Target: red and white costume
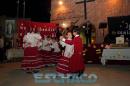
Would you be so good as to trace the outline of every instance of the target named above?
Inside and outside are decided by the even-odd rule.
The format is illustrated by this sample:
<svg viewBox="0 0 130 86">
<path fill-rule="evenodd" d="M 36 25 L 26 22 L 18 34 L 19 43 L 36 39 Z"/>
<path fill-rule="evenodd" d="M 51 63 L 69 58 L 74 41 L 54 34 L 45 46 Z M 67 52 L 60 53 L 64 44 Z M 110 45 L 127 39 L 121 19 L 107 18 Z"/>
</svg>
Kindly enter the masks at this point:
<svg viewBox="0 0 130 86">
<path fill-rule="evenodd" d="M 74 53 L 70 59 L 69 66 L 69 70 L 71 73 L 80 72 L 78 71 L 82 71 L 86 68 L 85 67 L 84 61 L 82 53 L 83 51 L 83 47 L 82 40 L 79 35 L 76 35 L 73 40 L 62 40 L 66 42 L 65 43 L 72 45 L 74 45 Z"/>
<path fill-rule="evenodd" d="M 40 59 L 39 54 L 38 47 L 39 47 L 41 43 L 40 44 L 41 36 L 40 35 L 32 32 L 33 33 L 27 33 L 27 35 L 25 35 L 23 39 L 24 45 L 23 44 L 24 50 L 24 57 L 22 61 L 22 66 L 21 64 L 22 68 L 22 69 L 27 70 L 39 69 L 39 68 L 43 67 L 43 63 L 41 57 Z"/>
<path fill-rule="evenodd" d="M 58 42 L 56 42 L 56 41 L 52 43 L 51 48 L 55 49 L 54 50 L 53 52 L 58 53 L 60 52 L 60 50 Z"/>
<path fill-rule="evenodd" d="M 51 56 L 52 58 L 51 49 L 51 42 L 52 44 L 51 40 L 47 40 L 46 36 L 45 39 L 42 41 L 41 54 L 43 61 L 44 65 L 47 65 L 52 64 L 52 61 Z"/>
<path fill-rule="evenodd" d="M 61 56 L 61 52 L 59 51 L 61 51 L 59 47 L 59 45 L 57 41 L 53 41 L 51 48 L 53 48 L 54 51 L 52 53 L 52 57 L 51 55 L 52 60 L 52 64 L 57 64 L 58 61 Z"/>
<path fill-rule="evenodd" d="M 74 53 L 74 46 L 72 45 L 70 45 L 61 41 L 60 40 L 60 44 L 64 47 L 65 45 L 65 51 L 63 53 L 62 57 L 60 58 L 56 68 L 56 70 L 58 73 L 62 73 L 65 74 L 70 73 L 69 66 L 69 61 L 72 56 Z M 66 40 L 71 41 L 73 40 L 69 39 L 65 40 L 68 41 Z"/>
</svg>

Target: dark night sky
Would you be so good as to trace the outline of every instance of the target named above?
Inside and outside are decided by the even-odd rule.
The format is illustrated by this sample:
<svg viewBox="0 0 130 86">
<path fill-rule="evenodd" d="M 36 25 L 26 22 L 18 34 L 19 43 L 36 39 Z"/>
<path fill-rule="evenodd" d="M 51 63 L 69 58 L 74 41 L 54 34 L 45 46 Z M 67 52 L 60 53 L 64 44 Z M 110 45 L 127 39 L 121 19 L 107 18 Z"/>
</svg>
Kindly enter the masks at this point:
<svg viewBox="0 0 130 86">
<path fill-rule="evenodd" d="M 26 18 L 30 18 L 34 21 L 40 21 L 49 22 L 50 20 L 50 14 L 51 0 L 25 0 L 26 2 L 26 14 L 25 16 Z M 0 15 L 6 15 L 6 16 L 15 18 L 16 17 L 17 9 L 17 5 L 16 1 L 18 0 L 0 0 Z M 23 0 L 20 0 L 19 16 L 19 17 L 23 17 Z"/>
</svg>

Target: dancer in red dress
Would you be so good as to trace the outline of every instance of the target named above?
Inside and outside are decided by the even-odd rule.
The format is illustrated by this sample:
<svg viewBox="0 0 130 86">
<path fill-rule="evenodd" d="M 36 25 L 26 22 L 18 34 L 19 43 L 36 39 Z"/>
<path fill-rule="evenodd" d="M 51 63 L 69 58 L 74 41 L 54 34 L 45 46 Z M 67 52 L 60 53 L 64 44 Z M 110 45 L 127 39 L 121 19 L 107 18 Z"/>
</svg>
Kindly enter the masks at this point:
<svg viewBox="0 0 130 86">
<path fill-rule="evenodd" d="M 62 47 L 65 47 L 65 49 L 63 53 L 61 58 L 60 58 L 58 63 L 56 69 L 57 72 L 63 74 L 69 74 L 70 73 L 69 66 L 69 61 L 72 56 L 74 53 L 74 46 L 72 45 L 67 44 L 64 42 L 60 41 L 60 45 L 61 43 Z M 71 32 L 69 32 L 67 33 L 67 37 L 66 41 L 69 40 L 67 41 L 72 41 L 72 36 Z"/>
<path fill-rule="evenodd" d="M 52 38 L 52 46 L 51 44 L 52 52 L 52 57 L 51 55 L 52 61 L 52 65 L 56 65 L 58 61 L 61 56 L 61 52 L 58 41 L 57 42 L 56 38 Z"/>
<path fill-rule="evenodd" d="M 82 40 L 79 35 L 79 29 L 77 28 L 76 27 L 73 31 L 74 39 L 72 40 L 65 40 L 61 35 L 60 39 L 61 39 L 66 43 L 72 45 L 74 45 L 74 53 L 72 57 L 70 59 L 69 65 L 69 69 L 71 73 L 75 73 L 79 76 L 82 74 L 85 68 L 85 66 L 82 51 L 83 53 L 83 47 Z"/>
<path fill-rule="evenodd" d="M 24 44 L 24 57 L 22 61 L 22 66 L 21 64 L 22 68 L 23 69 L 28 72 L 32 72 L 36 71 L 42 67 L 43 67 L 43 63 L 41 57 L 40 59 L 39 54 L 38 47 L 42 44 L 40 43 L 41 37 L 40 35 L 33 32 L 29 33 L 26 34 L 28 35 L 25 35 L 23 40 Z"/>
<path fill-rule="evenodd" d="M 52 63 L 51 55 L 52 57 L 51 50 L 51 45 L 52 41 L 50 36 L 45 36 L 43 41 L 42 42 L 41 51 L 41 55 L 43 60 L 44 66 L 50 66 Z"/>
</svg>

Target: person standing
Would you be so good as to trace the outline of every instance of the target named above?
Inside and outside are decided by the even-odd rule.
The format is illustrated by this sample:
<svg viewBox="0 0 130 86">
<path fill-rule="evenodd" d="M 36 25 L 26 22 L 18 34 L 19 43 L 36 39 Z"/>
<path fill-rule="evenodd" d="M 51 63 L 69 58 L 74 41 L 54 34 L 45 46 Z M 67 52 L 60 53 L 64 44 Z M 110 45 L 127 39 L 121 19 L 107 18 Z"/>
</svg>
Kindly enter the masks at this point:
<svg viewBox="0 0 130 86">
<path fill-rule="evenodd" d="M 93 29 L 91 22 L 89 21 L 87 21 L 86 25 L 82 27 L 85 28 L 85 32 L 86 42 L 87 47 L 89 43 L 90 44 L 91 44 L 91 40 L 92 32 L 92 27 Z"/>
<path fill-rule="evenodd" d="M 55 34 L 56 32 L 56 37 L 58 40 L 61 35 L 62 35 L 60 29 L 61 29 L 58 23 L 56 26 Z"/>
<path fill-rule="evenodd" d="M 52 59 L 52 65 L 56 65 L 58 61 L 61 56 L 61 52 L 58 41 L 57 42 L 56 38 L 52 38 L 52 42 L 51 46 L 52 50 L 51 48 L 52 52 L 51 51 L 52 55 L 51 57 Z"/>
<path fill-rule="evenodd" d="M 51 57 L 52 59 L 51 47 L 52 41 L 50 36 L 46 36 L 45 35 L 44 40 L 42 40 L 41 53 L 42 58 L 43 60 L 44 66 L 50 66 L 52 63 L 51 59 L 52 61 Z"/>
<path fill-rule="evenodd" d="M 24 50 L 24 58 L 23 58 L 21 66 L 22 68 L 23 69 L 27 72 L 31 73 L 34 72 L 38 72 L 40 68 L 44 67 L 43 66 L 43 63 L 41 58 L 39 57 L 39 53 L 38 48 L 40 43 L 39 43 L 41 39 L 41 36 L 40 35 L 36 35 L 34 32 L 30 32 L 26 34 L 23 39 L 24 45 L 23 44 Z"/>
<path fill-rule="evenodd" d="M 72 40 L 67 40 L 62 37 L 62 36 L 59 38 L 67 44 L 74 45 L 74 53 L 70 59 L 69 66 L 69 71 L 73 74 L 79 77 L 80 77 L 81 73 L 82 75 L 85 68 L 85 66 L 82 51 L 83 53 L 83 46 L 81 37 L 79 36 L 80 32 L 78 28 L 74 28 L 73 31 L 74 39 Z M 73 75 L 72 76 L 73 78 Z"/>
<path fill-rule="evenodd" d="M 1 54 L 0 59 L 1 64 L 5 59 L 5 55 L 4 44 L 4 40 L 3 36 L 0 35 L 0 56 Z"/>
<path fill-rule="evenodd" d="M 52 38 L 52 42 L 51 47 L 53 50 L 53 52 L 58 53 L 61 51 L 59 47 L 58 40 L 57 42 L 56 38 Z"/>
<path fill-rule="evenodd" d="M 60 44 L 64 47 L 65 45 L 65 49 L 61 57 L 58 62 L 56 69 L 57 72 L 61 74 L 69 74 L 70 73 L 69 66 L 69 61 L 72 56 L 74 53 L 74 45 L 70 45 L 65 43 L 61 41 L 60 40 Z M 72 40 L 72 33 L 70 32 L 68 32 L 66 37 L 67 39 L 65 40 Z"/>
</svg>

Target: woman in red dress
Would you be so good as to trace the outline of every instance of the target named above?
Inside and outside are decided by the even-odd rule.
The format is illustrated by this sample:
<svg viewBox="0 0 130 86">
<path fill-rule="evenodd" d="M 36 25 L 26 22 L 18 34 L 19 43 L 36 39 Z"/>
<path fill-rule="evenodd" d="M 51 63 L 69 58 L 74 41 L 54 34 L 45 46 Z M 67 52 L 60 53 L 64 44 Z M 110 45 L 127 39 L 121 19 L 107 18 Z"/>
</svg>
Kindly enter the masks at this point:
<svg viewBox="0 0 130 86">
<path fill-rule="evenodd" d="M 82 74 L 85 68 L 85 66 L 82 51 L 83 53 L 83 47 L 82 40 L 79 35 L 79 33 L 80 33 L 78 28 L 75 28 L 73 31 L 74 39 L 72 40 L 66 40 L 62 37 L 59 38 L 61 39 L 66 43 L 72 45 L 74 45 L 74 53 L 70 59 L 69 66 L 69 70 L 70 72 L 78 75 L 78 77 Z"/>
<path fill-rule="evenodd" d="M 45 36 L 43 41 L 42 39 L 41 53 L 41 56 L 43 60 L 44 66 L 50 66 L 52 63 L 52 58 L 51 60 L 52 56 L 51 49 L 51 45 L 52 41 L 50 36 Z"/>
<path fill-rule="evenodd" d="M 59 73 L 66 74 L 70 73 L 69 66 L 69 61 L 72 56 L 74 52 L 74 46 L 72 45 L 67 44 L 62 41 L 60 41 L 60 45 L 61 43 L 62 47 L 65 47 L 65 49 L 63 53 L 61 58 L 60 58 L 56 68 L 56 71 Z M 71 32 L 68 32 L 66 37 L 68 38 L 65 40 L 69 40 L 67 41 L 72 40 L 72 36 Z"/>
<path fill-rule="evenodd" d="M 25 35 L 23 40 L 24 42 L 24 57 L 22 61 L 22 66 L 21 64 L 22 69 L 26 70 L 25 71 L 30 73 L 38 71 L 39 69 L 43 67 L 43 65 L 42 58 L 39 57 L 39 53 L 38 48 L 40 45 L 41 36 L 37 34 L 32 32 L 33 33 L 27 33 L 27 35 Z"/>
</svg>

